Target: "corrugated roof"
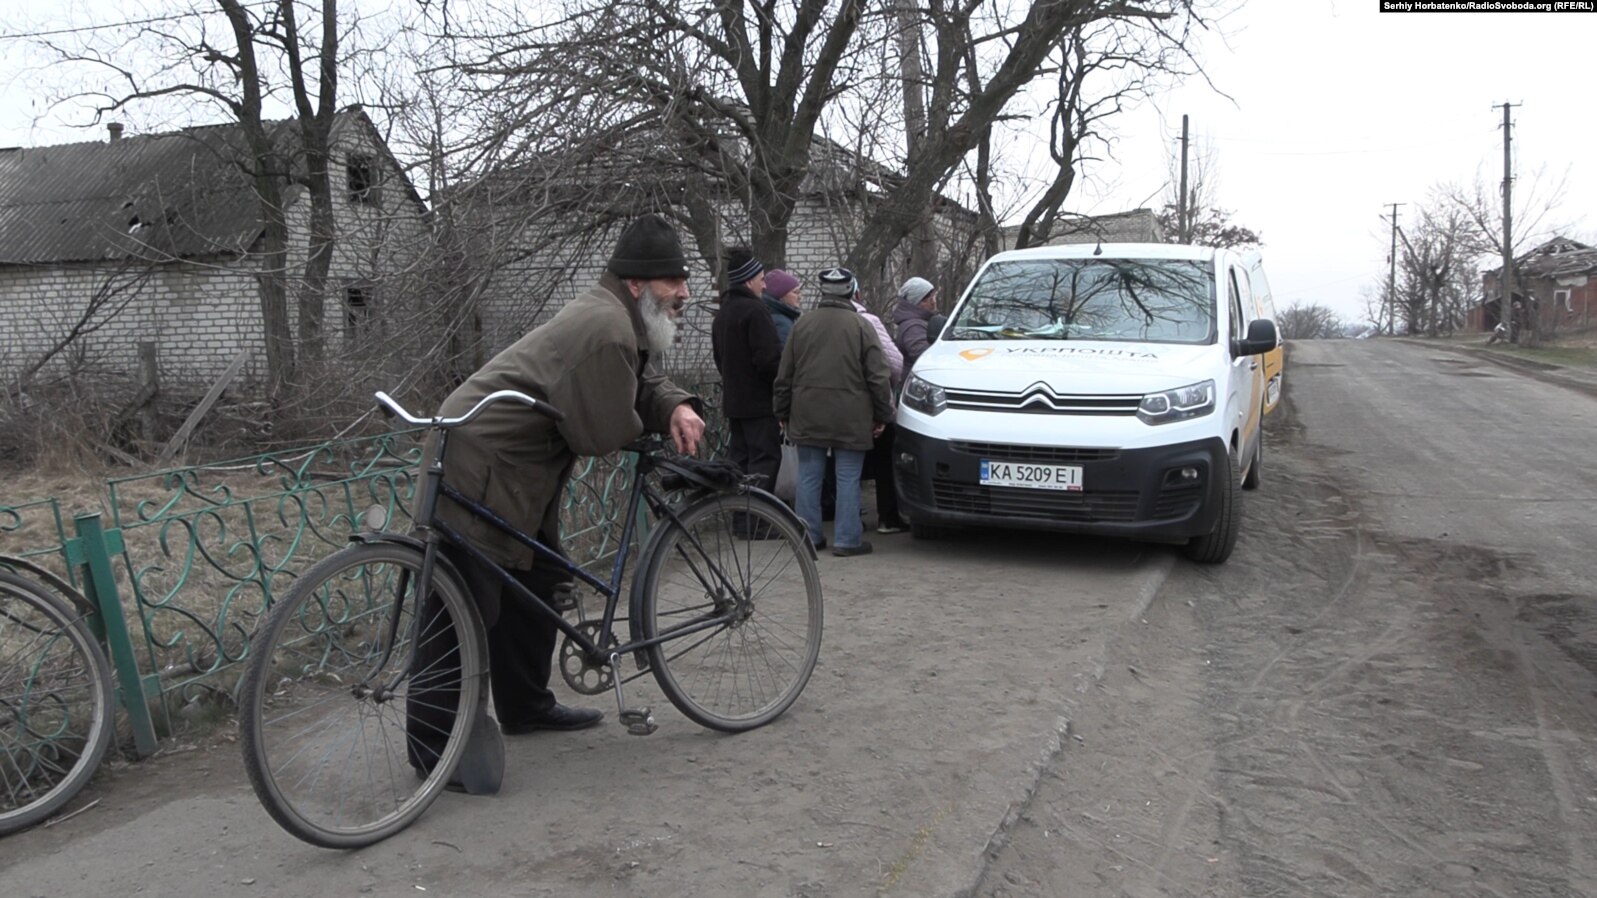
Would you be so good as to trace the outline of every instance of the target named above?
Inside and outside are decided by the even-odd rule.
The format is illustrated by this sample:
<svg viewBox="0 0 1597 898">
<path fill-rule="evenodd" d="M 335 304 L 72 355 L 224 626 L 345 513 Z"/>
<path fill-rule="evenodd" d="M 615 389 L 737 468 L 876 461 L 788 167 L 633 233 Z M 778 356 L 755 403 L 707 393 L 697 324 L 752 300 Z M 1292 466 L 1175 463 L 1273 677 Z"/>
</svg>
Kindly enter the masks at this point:
<svg viewBox="0 0 1597 898">
<path fill-rule="evenodd" d="M 1516 269 L 1518 276 L 1554 279 L 1574 277 L 1582 275 L 1597 275 L 1597 249 L 1559 235 L 1516 258 Z M 1500 276 L 1501 266 L 1489 270 L 1487 274 L 1494 278 Z"/>
<path fill-rule="evenodd" d="M 244 158 L 242 129 L 236 125 L 191 128 L 175 133 L 128 137 L 117 140 L 0 151 L 0 264 L 38 264 L 134 257 L 165 260 L 239 253 L 249 248 L 261 232 L 256 202 L 241 162 Z M 290 139 L 291 122 L 277 122 L 267 125 L 275 143 Z"/>
</svg>

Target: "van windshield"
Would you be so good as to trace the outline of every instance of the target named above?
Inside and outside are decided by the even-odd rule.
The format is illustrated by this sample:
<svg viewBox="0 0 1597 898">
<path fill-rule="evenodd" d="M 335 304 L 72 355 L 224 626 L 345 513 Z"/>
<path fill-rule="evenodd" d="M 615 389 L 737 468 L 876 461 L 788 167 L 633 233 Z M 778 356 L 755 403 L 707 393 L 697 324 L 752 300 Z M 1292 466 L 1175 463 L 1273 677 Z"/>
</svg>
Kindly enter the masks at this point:
<svg viewBox="0 0 1597 898">
<path fill-rule="evenodd" d="M 961 340 L 1022 339 L 1067 339 L 1162 343 L 1208 344 L 1215 341 L 1215 294 L 1211 263 L 1192 260 L 1091 258 L 1085 259 L 1045 259 L 1003 262 L 990 265 L 977 281 L 943 339 Z"/>
</svg>

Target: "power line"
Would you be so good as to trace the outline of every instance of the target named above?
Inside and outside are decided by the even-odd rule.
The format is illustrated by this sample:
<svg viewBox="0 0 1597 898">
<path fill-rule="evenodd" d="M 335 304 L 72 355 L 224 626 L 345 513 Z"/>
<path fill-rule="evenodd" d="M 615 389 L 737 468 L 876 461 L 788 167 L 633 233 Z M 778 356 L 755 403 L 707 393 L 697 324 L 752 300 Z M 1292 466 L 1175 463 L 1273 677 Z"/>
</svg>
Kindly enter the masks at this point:
<svg viewBox="0 0 1597 898">
<path fill-rule="evenodd" d="M 31 39 L 125 28 L 135 26 L 175 21 L 212 14 L 220 14 L 220 10 L 196 9 L 143 19 L 80 26 L 31 32 L 9 33 L 0 32 L 0 40 Z M 240 4 L 246 9 L 263 7 L 273 5 L 273 0 L 257 0 L 257 2 Z"/>
</svg>

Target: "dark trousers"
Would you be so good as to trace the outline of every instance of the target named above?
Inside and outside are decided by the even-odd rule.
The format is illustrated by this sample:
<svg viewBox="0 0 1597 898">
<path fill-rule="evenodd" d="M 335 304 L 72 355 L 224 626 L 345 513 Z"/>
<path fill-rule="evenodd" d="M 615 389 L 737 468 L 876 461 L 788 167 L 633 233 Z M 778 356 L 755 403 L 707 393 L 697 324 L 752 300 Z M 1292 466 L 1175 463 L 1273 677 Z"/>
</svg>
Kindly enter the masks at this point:
<svg viewBox="0 0 1597 898">
<path fill-rule="evenodd" d="M 888 422 L 880 436 L 874 440 L 872 448 L 866 456 L 865 467 L 866 476 L 875 482 L 877 520 L 878 526 L 884 523 L 901 524 L 893 471 L 893 447 L 896 425 Z"/>
<path fill-rule="evenodd" d="M 446 544 L 439 551 L 457 567 L 481 614 L 487 633 L 491 692 L 499 722 L 506 725 L 524 724 L 547 713 L 557 703 L 548 685 L 552 674 L 553 654 L 559 632 L 552 618 L 520 600 L 491 570 L 475 562 L 461 550 Z M 442 602 L 431 594 L 421 605 L 423 627 L 413 651 L 413 677 L 406 707 L 410 763 L 430 770 L 441 752 L 453 725 L 458 698 L 459 665 L 458 640 L 452 622 L 441 614 Z M 507 571 L 540 598 L 550 601 L 555 588 L 571 577 L 549 564 L 532 569 Z M 540 532 L 537 539 L 554 549 L 559 546 Z"/>
<path fill-rule="evenodd" d="M 761 486 L 766 489 L 773 488 L 781 459 L 781 446 L 782 436 L 775 415 L 752 418 L 728 418 L 730 459 L 746 474 L 763 477 Z"/>
</svg>

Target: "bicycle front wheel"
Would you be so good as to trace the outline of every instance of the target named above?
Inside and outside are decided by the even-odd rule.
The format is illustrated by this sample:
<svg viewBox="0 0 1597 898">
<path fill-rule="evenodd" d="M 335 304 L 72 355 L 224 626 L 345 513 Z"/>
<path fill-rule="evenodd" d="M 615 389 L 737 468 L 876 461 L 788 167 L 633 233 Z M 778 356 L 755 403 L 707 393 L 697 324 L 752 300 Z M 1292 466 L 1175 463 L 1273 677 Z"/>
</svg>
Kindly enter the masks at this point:
<svg viewBox="0 0 1597 898">
<path fill-rule="evenodd" d="M 113 726 L 112 684 L 107 660 L 83 620 L 83 614 L 31 580 L 0 569 L 0 836 L 47 819 L 75 796 L 91 779 L 110 743 Z"/>
<path fill-rule="evenodd" d="M 727 732 L 745 731 L 769 723 L 788 709 L 803 690 L 817 663 L 822 635 L 823 606 L 820 579 L 806 536 L 790 519 L 785 510 L 756 495 L 716 495 L 689 507 L 661 534 L 643 568 L 639 627 L 646 639 L 678 632 L 677 637 L 648 649 L 650 669 L 665 695 L 683 714 L 703 726 Z"/>
<path fill-rule="evenodd" d="M 464 749 L 487 669 L 480 617 L 461 585 L 442 562 L 433 569 L 431 597 L 422 602 L 416 592 L 424 554 L 409 546 L 390 542 L 349 546 L 308 569 L 274 609 L 253 642 L 240 702 L 241 739 L 246 771 L 264 807 L 285 830 L 311 844 L 331 848 L 360 848 L 397 833 L 419 817 L 446 787 Z"/>
</svg>

